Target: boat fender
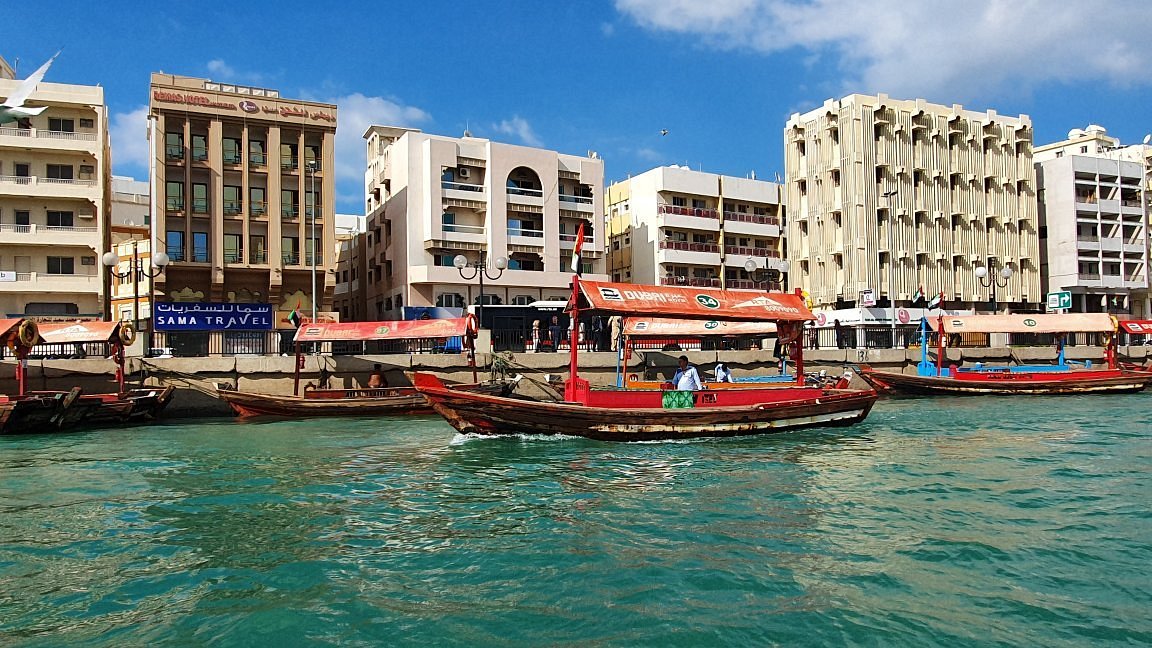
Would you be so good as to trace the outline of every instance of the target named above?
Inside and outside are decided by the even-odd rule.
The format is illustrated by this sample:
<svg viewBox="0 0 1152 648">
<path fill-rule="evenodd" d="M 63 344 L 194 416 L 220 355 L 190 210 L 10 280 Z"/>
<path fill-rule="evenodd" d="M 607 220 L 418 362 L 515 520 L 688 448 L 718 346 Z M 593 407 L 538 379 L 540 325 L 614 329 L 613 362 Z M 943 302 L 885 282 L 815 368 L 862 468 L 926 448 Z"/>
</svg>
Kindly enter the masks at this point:
<svg viewBox="0 0 1152 648">
<path fill-rule="evenodd" d="M 28 320 L 23 320 L 17 328 L 17 338 L 21 345 L 27 347 L 31 347 L 36 345 L 40 338 L 37 325 L 34 321 Z"/>
<path fill-rule="evenodd" d="M 134 327 L 129 323 L 121 323 L 119 330 L 119 338 L 122 344 L 129 347 L 136 339 L 137 333 Z"/>
<path fill-rule="evenodd" d="M 853 374 L 851 371 L 845 371 L 837 381 L 835 385 L 835 389 L 847 389 L 850 385 Z"/>
</svg>

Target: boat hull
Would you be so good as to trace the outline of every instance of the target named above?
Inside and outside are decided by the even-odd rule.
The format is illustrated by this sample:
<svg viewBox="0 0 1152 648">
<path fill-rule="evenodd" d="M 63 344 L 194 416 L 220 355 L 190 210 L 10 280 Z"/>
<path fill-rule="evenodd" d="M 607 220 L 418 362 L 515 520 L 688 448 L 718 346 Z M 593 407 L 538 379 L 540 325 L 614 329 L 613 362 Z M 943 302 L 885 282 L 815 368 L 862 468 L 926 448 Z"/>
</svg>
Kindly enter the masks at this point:
<svg viewBox="0 0 1152 648">
<path fill-rule="evenodd" d="M 289 416 L 293 417 L 399 415 L 433 412 L 427 400 L 413 389 L 407 388 L 382 390 L 358 390 L 367 393 L 394 394 L 390 396 L 383 395 L 362 397 L 334 398 L 322 398 L 291 396 L 283 396 L 218 389 L 218 396 L 227 403 L 238 416 Z"/>
<path fill-rule="evenodd" d="M 486 435 L 568 435 L 608 441 L 647 441 L 752 435 L 779 432 L 809 427 L 846 426 L 863 421 L 878 396 L 873 390 L 840 390 L 797 387 L 795 397 L 791 398 L 779 388 L 760 390 L 751 389 L 741 395 L 745 401 L 754 401 L 758 395 L 765 395 L 764 402 L 725 406 L 670 408 L 635 406 L 661 396 L 661 391 L 650 394 L 623 391 L 599 394 L 595 405 L 543 402 L 463 391 L 446 386 L 432 374 L 412 373 L 413 385 L 450 424 L 462 433 Z M 606 404 L 616 395 L 620 396 L 618 407 Z M 736 390 L 725 390 L 726 394 L 736 395 Z M 694 392 L 699 396 L 709 392 Z"/>
<path fill-rule="evenodd" d="M 1021 373 L 999 372 L 995 374 L 981 375 L 975 372 L 958 378 L 948 377 L 930 377 L 875 370 L 869 367 L 861 367 L 860 376 L 879 392 L 896 395 L 1002 395 L 1035 394 L 1045 395 L 1103 393 L 1133 393 L 1145 390 L 1152 381 L 1152 373 L 1114 370 Z"/>
</svg>

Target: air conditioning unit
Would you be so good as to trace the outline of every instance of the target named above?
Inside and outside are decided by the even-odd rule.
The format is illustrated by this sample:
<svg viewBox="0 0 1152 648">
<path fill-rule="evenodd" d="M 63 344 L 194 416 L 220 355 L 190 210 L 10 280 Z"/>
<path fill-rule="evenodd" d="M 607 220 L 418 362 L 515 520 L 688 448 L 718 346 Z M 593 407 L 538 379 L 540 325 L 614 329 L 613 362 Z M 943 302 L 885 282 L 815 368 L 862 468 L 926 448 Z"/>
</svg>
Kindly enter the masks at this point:
<svg viewBox="0 0 1152 648">
<path fill-rule="evenodd" d="M 969 260 L 973 262 L 980 261 L 982 257 L 978 254 L 969 254 Z"/>
<path fill-rule="evenodd" d="M 88 219 L 92 219 L 95 217 L 95 213 L 92 211 L 81 211 L 77 213 L 77 218 Z"/>
<path fill-rule="evenodd" d="M 901 249 L 903 250 L 899 250 L 898 254 L 899 258 L 904 259 L 909 257 L 909 250 L 905 250 Z"/>
<path fill-rule="evenodd" d="M 936 256 L 936 260 L 939 261 L 945 261 L 947 257 L 946 253 L 937 253 Z"/>
<path fill-rule="evenodd" d="M 934 219 L 940 221 L 947 220 L 946 214 L 942 211 L 934 211 Z"/>
<path fill-rule="evenodd" d="M 460 178 L 470 178 L 470 169 L 466 167 L 459 167 L 457 171 Z"/>
</svg>

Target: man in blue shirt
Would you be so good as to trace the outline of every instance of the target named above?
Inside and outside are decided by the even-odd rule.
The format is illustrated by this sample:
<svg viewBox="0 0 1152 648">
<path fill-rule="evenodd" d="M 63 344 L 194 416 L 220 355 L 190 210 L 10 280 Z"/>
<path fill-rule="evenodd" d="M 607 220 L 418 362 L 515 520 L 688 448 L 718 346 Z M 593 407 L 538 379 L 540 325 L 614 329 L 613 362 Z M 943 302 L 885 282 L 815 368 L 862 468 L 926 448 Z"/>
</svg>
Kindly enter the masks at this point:
<svg viewBox="0 0 1152 648">
<path fill-rule="evenodd" d="M 689 365 L 687 356 L 680 356 L 678 360 L 679 367 L 671 381 L 677 390 L 699 390 L 704 388 L 699 378 L 698 373 L 695 367 Z"/>
</svg>

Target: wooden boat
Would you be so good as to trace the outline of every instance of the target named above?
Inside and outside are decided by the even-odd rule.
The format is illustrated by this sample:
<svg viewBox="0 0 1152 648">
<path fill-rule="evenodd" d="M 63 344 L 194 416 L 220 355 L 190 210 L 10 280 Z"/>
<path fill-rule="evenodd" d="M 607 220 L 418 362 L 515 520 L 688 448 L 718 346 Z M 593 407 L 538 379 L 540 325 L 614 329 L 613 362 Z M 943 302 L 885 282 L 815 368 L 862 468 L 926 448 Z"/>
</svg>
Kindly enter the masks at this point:
<svg viewBox="0 0 1152 648">
<path fill-rule="evenodd" d="M 878 396 L 874 390 L 822 388 L 795 384 L 790 388 L 749 387 L 694 391 L 650 389 L 594 389 L 578 375 L 578 349 L 570 350 L 569 378 L 564 385 L 563 400 L 548 402 L 517 397 L 474 393 L 444 385 L 436 376 L 421 372 L 411 374 L 413 386 L 429 400 L 433 408 L 460 432 L 479 434 L 570 435 L 610 441 L 662 440 L 758 434 L 818 426 L 845 426 L 864 420 Z M 667 316 L 724 321 L 774 320 L 800 375 L 804 376 L 801 337 L 803 323 L 813 317 L 799 294 L 745 292 L 584 281 L 575 275 L 569 309 L 576 321 L 582 308 L 606 313 Z"/>
<path fill-rule="evenodd" d="M 475 319 L 469 316 L 455 319 L 302 324 L 295 336 L 297 361 L 293 396 L 282 396 L 218 388 L 217 394 L 238 416 L 283 416 L 288 417 L 396 415 L 430 413 L 431 408 L 426 399 L 411 387 L 335 389 L 300 389 L 300 371 L 304 358 L 301 352 L 301 344 L 308 343 L 427 339 L 447 340 L 457 338 L 465 340 L 464 348 L 468 352 L 474 380 L 476 376 L 474 351 Z"/>
<path fill-rule="evenodd" d="M 892 394 L 933 395 L 937 394 L 974 395 L 1129 393 L 1142 391 L 1152 383 L 1152 373 L 1118 368 L 1116 358 L 1116 321 L 1106 313 L 1079 313 L 1075 314 L 1012 314 L 956 316 L 941 316 L 932 321 L 924 320 L 921 329 L 921 358 L 915 375 L 877 370 L 864 364 L 860 369 L 860 376 L 878 391 Z M 1057 363 L 1053 365 L 988 366 L 978 363 L 972 367 L 944 366 L 945 340 L 954 333 L 1046 333 L 1055 335 L 1058 352 Z M 1064 335 L 1076 332 L 1098 332 L 1105 336 L 1106 367 L 1095 368 L 1089 363 L 1079 366 L 1072 365 L 1065 358 Z M 938 333 L 936 362 L 928 360 L 928 326 L 933 326 Z"/>
</svg>

